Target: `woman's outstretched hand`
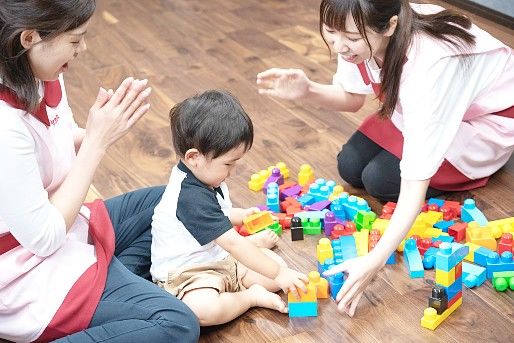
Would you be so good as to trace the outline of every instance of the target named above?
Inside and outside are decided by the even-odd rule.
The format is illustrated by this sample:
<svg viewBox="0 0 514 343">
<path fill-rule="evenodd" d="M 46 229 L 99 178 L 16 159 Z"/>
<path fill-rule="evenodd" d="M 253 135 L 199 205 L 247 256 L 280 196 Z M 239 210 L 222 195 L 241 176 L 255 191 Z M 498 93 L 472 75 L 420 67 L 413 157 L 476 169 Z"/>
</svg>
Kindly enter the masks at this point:
<svg viewBox="0 0 514 343">
<path fill-rule="evenodd" d="M 382 265 L 379 261 L 377 261 L 375 256 L 368 254 L 369 255 L 362 256 L 348 260 L 340 264 L 335 266 L 322 274 L 326 276 L 330 276 L 342 272 L 346 274 L 346 278 L 342 288 L 337 295 L 336 300 L 338 304 L 338 311 L 341 313 L 346 313 L 351 317 L 354 315 L 356 308 L 365 289 L 380 269 Z"/>
<path fill-rule="evenodd" d="M 149 109 L 148 98 L 151 92 L 151 88 L 147 87 L 147 80 L 138 80 L 131 77 L 124 80 L 115 91 L 100 88 L 96 101 L 90 109 L 86 127 L 85 139 L 94 142 L 103 149 L 106 149 L 120 138 L 126 134 L 130 129 Z"/>
<path fill-rule="evenodd" d="M 289 69 L 273 68 L 257 74 L 257 84 L 259 87 L 259 94 L 265 94 L 289 100 L 296 100 L 304 98 L 308 93 L 310 82 L 311 82 L 302 69 Z"/>
</svg>

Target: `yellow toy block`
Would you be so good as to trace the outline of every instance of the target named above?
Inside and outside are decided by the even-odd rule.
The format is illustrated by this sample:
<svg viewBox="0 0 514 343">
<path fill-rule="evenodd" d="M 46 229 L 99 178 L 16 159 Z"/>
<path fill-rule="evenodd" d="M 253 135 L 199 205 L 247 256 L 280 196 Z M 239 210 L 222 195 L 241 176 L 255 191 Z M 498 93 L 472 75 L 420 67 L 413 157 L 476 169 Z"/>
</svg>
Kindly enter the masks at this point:
<svg viewBox="0 0 514 343">
<path fill-rule="evenodd" d="M 306 285 L 307 289 L 307 293 L 302 292 L 299 288 L 298 292 L 300 296 L 300 299 L 297 299 L 295 295 L 291 292 L 288 292 L 288 303 L 309 302 L 317 302 L 317 289 L 316 285 L 310 283 Z"/>
<path fill-rule="evenodd" d="M 500 238 L 503 233 L 509 233 L 514 234 L 514 217 L 510 217 L 512 218 L 506 218 L 498 220 L 488 222 L 487 226 L 491 228 L 494 238 L 496 239 Z"/>
<path fill-rule="evenodd" d="M 289 178 L 290 174 L 290 172 L 285 163 L 281 161 L 282 162 L 278 162 L 275 166 L 277 169 L 278 167 L 281 173 L 284 178 Z"/>
<path fill-rule="evenodd" d="M 320 299 L 324 299 L 329 297 L 329 285 L 327 280 L 323 278 L 321 278 L 319 272 L 315 271 L 311 271 L 308 275 L 309 280 L 309 284 L 315 285 L 317 290 L 317 298 Z"/>
<path fill-rule="evenodd" d="M 329 201 L 332 201 L 340 197 L 341 195 L 344 191 L 344 187 L 340 185 L 336 185 L 332 193 L 329 197 Z"/>
<path fill-rule="evenodd" d="M 425 222 L 426 222 L 431 226 L 440 221 L 443 220 L 443 214 L 442 212 L 434 211 L 426 211 L 428 212 L 423 212 L 418 216 L 421 216 Z"/>
<path fill-rule="evenodd" d="M 368 254 L 368 250 L 369 246 L 368 244 L 369 238 L 369 230 L 367 229 L 360 229 L 362 230 L 353 233 L 354 239 L 355 237 L 355 242 L 357 253 L 358 256 L 362 256 Z"/>
<path fill-rule="evenodd" d="M 438 315 L 436 309 L 429 307 L 424 310 L 424 314 L 421 320 L 421 326 L 431 330 L 435 330 L 440 323 L 441 323 L 451 314 L 462 304 L 462 298 L 460 298 L 449 308 L 440 315 Z"/>
<path fill-rule="evenodd" d="M 436 283 L 442 286 L 448 287 L 454 283 L 455 281 L 455 267 L 449 271 L 447 272 L 443 270 L 437 269 L 435 275 L 436 276 L 435 281 Z"/>
<path fill-rule="evenodd" d="M 319 263 L 322 264 L 324 263 L 326 259 L 333 258 L 333 249 L 330 240 L 327 238 L 321 238 L 317 246 L 317 258 Z"/>
<path fill-rule="evenodd" d="M 273 219 L 270 213 L 266 211 L 262 211 L 253 214 L 243 219 L 243 222 L 249 234 L 253 234 L 264 229 L 265 228 L 273 224 Z"/>
<path fill-rule="evenodd" d="M 497 248 L 497 243 L 493 235 L 491 227 L 487 226 L 481 228 L 477 222 L 471 221 L 473 222 L 469 222 L 466 231 L 466 242 L 474 243 L 487 248 L 495 252 Z"/>
<path fill-rule="evenodd" d="M 378 218 L 373 222 L 372 226 L 372 230 L 375 229 L 380 231 L 381 235 L 383 235 L 387 228 L 389 224 L 389 220 L 387 219 Z"/>
<path fill-rule="evenodd" d="M 469 247 L 469 251 L 468 255 L 464 258 L 466 261 L 473 262 L 474 264 L 474 254 L 477 249 L 481 247 L 477 244 L 471 243 L 472 242 L 468 242 L 464 244 L 464 245 Z"/>
<path fill-rule="evenodd" d="M 267 179 L 268 178 L 264 176 L 259 173 L 254 173 L 256 174 L 252 174 L 250 179 L 248 182 L 248 188 L 253 191 L 257 191 L 255 192 L 262 190 L 264 184 Z"/>
<path fill-rule="evenodd" d="M 302 187 L 311 183 L 314 182 L 314 174 L 313 170 L 311 166 L 307 164 L 304 164 L 300 166 L 300 170 L 298 176 L 298 184 Z"/>
</svg>

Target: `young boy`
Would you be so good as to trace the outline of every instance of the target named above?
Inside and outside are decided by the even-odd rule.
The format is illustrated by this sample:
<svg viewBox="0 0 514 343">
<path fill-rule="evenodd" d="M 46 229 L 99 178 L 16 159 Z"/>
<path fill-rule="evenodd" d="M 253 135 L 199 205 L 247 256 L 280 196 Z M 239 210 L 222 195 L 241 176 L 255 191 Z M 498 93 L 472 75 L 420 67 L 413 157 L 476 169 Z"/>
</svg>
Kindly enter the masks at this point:
<svg viewBox="0 0 514 343">
<path fill-rule="evenodd" d="M 232 227 L 241 224 L 244 217 L 259 210 L 255 208 L 244 209 L 232 207 L 227 186 L 224 181 L 230 174 L 236 163 L 250 148 L 253 142 L 253 124 L 239 103 L 232 95 L 222 91 L 208 91 L 187 99 L 173 107 L 170 112 L 170 121 L 174 148 L 181 160 L 172 170 L 169 182 L 160 202 L 155 209 L 152 225 L 152 259 L 151 274 L 155 282 L 188 305 L 199 319 L 201 326 L 215 325 L 230 321 L 254 306 L 265 307 L 287 313 L 287 308 L 281 297 L 273 292 L 280 290 L 297 292 L 297 287 L 306 292 L 305 283 L 308 279 L 305 275 L 287 268 L 284 261 L 269 249 L 276 244 L 278 238 L 270 229 L 244 239 Z"/>
</svg>

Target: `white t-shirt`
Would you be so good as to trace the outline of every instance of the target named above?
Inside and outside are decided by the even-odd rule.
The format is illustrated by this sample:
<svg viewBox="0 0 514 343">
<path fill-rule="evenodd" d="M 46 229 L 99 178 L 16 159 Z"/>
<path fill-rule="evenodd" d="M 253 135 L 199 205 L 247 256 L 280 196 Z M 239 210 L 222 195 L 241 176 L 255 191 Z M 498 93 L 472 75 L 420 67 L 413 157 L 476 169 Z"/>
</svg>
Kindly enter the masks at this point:
<svg viewBox="0 0 514 343">
<path fill-rule="evenodd" d="M 421 34 L 414 37 L 402 75 L 397 106 L 390 120 L 404 135 L 403 155 L 400 165 L 402 178 L 410 180 L 424 180 L 433 176 L 445 158 L 468 178 L 475 179 L 491 175 L 507 162 L 514 149 L 514 119 L 497 116 L 488 114 L 514 106 L 514 60 L 511 49 L 474 25 L 471 31 L 477 38 L 477 47 L 463 64 L 458 56 L 453 56 L 440 42 Z M 372 84 L 366 86 L 356 65 L 349 63 L 338 57 L 338 67 L 333 79 L 333 84 L 339 84 L 345 91 L 360 94 L 373 94 Z M 365 62 L 366 69 L 372 82 L 380 84 L 380 71 L 373 59 Z M 415 10 L 422 11 L 425 5 L 421 5 Z M 428 5 L 428 10 L 433 11 L 434 6 Z"/>
</svg>

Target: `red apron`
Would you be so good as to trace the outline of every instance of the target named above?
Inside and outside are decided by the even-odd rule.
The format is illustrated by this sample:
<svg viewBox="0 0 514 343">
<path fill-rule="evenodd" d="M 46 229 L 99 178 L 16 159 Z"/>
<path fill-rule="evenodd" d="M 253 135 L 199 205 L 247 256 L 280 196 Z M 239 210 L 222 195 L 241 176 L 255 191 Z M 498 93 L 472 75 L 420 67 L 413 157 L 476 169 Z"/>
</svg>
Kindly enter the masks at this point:
<svg viewBox="0 0 514 343">
<path fill-rule="evenodd" d="M 377 144 L 400 159 L 402 158 L 403 146 L 403 136 L 401 131 L 394 125 L 390 119 L 381 119 L 376 114 L 372 114 L 365 119 L 358 129 L 360 131 Z M 485 186 L 488 181 L 489 177 L 472 180 L 465 176 L 448 161 L 445 159 L 435 174 L 431 177 L 430 186 L 436 189 L 451 191 L 463 191 Z M 374 91 L 377 97 L 380 91 L 380 84 L 371 82 L 364 64 L 360 62 L 357 66 L 364 82 L 367 85 L 371 84 Z M 504 110 L 493 114 L 507 117 L 514 118 L 514 106 Z"/>
</svg>

